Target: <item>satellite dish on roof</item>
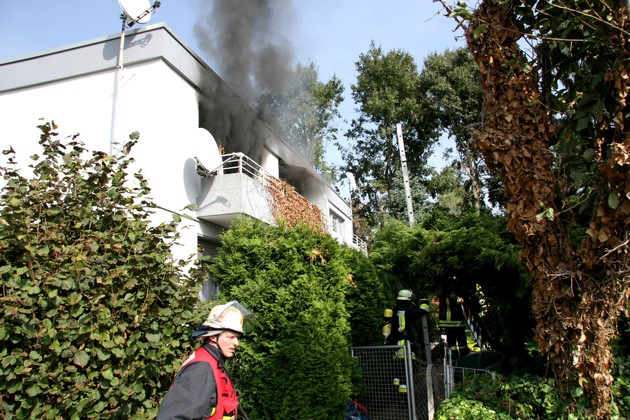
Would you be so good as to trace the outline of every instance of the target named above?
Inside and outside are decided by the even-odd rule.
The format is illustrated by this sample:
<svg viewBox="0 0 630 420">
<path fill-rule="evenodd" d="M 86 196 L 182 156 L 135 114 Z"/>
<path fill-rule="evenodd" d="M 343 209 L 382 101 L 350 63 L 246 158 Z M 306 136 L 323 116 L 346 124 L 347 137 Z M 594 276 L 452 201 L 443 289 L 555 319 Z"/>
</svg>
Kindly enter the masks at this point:
<svg viewBox="0 0 630 420">
<path fill-rule="evenodd" d="M 136 23 L 144 24 L 149 22 L 154 11 L 160 5 L 159 1 L 154 2 L 152 6 L 148 0 L 117 0 L 124 13 L 123 17 L 128 27 L 130 27 Z"/>
<path fill-rule="evenodd" d="M 194 156 L 201 167 L 208 172 L 213 172 L 220 167 L 223 162 L 217 142 L 209 131 L 203 128 L 196 128 L 192 135 L 192 141 L 194 149 Z"/>
</svg>

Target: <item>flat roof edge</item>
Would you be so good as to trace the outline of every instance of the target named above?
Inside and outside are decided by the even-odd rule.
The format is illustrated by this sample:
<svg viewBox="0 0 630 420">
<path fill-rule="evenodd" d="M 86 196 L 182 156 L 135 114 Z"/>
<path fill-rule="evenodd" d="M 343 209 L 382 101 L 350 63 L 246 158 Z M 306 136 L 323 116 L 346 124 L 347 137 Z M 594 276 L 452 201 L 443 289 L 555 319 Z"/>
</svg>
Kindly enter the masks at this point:
<svg viewBox="0 0 630 420">
<path fill-rule="evenodd" d="M 92 45 L 106 42 L 111 40 L 120 38 L 122 32 L 116 33 L 87 40 L 65 45 L 24 55 L 1 60 L 0 61 L 0 66 L 29 60 L 41 57 L 60 53 L 75 49 L 77 49 Z M 161 22 L 131 29 L 125 31 L 125 36 L 128 36 L 147 31 L 152 31 L 158 29 L 163 28 L 174 38 L 194 55 L 195 55 L 165 22 Z"/>
</svg>

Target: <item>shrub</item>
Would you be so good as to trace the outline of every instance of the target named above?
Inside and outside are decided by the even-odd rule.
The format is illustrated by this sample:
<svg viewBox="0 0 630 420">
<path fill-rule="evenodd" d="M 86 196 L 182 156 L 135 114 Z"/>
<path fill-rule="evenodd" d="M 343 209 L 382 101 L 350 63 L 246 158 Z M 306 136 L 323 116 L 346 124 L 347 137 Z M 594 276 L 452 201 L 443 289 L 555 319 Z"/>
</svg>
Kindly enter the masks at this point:
<svg viewBox="0 0 630 420">
<path fill-rule="evenodd" d="M 584 405 L 576 407 L 575 414 L 568 413 L 569 404 L 559 396 L 554 386 L 553 380 L 530 374 L 516 375 L 507 376 L 497 375 L 494 381 L 484 374 L 477 374 L 461 388 L 455 391 L 452 397 L 441 404 L 436 414 L 436 419 L 452 419 L 457 418 L 467 419 L 479 418 L 508 419 L 512 418 L 525 419 L 545 419 L 552 420 L 563 419 L 574 420 L 590 418 L 583 411 Z M 580 388 L 571 392 L 575 402 L 584 398 Z M 473 417 L 485 411 L 487 416 Z"/>
<path fill-rule="evenodd" d="M 0 418 L 52 418 L 153 417 L 162 394 L 169 386 L 175 371 L 179 368 L 189 332 L 181 326 L 193 321 L 190 310 L 198 301 L 193 280 L 182 272 L 183 261 L 173 261 L 169 244 L 177 239 L 175 222 L 151 227 L 149 220 L 154 205 L 148 197 L 149 189 L 140 174 L 135 174 L 135 181 L 127 179 L 127 169 L 132 160 L 127 157 L 115 158 L 94 151 L 88 160 L 82 160 L 87 151 L 74 137 L 65 144 L 56 139 L 54 123 L 40 126 L 43 156 L 32 156 L 32 176 L 29 180 L 20 174 L 13 151 L 6 151 L 10 165 L 0 169 L 5 182 L 0 203 L 0 271 L 2 314 L 0 323 Z M 130 150 L 138 136 L 134 136 L 125 148 Z"/>
<path fill-rule="evenodd" d="M 346 302 L 351 330 L 351 342 L 353 346 L 383 345 L 383 335 L 379 327 L 383 321 L 383 313 L 389 300 L 389 291 L 385 291 L 385 285 L 379 277 L 373 264 L 364 254 L 357 250 L 341 247 L 341 255 L 350 271 L 347 281 L 349 287 L 346 297 Z"/>
<path fill-rule="evenodd" d="M 340 418 L 353 391 L 353 379 L 358 366 L 350 356 L 350 327 L 346 305 L 349 271 L 343 261 L 340 246 L 328 235 L 316 232 L 303 224 L 290 229 L 283 225 L 275 227 L 244 218 L 235 220 L 230 229 L 222 235 L 222 246 L 212 269 L 220 286 L 220 296 L 222 300 L 236 299 L 255 313 L 256 325 L 253 331 L 245 336 L 237 356 L 230 361 L 230 369 L 242 397 L 242 403 L 250 418 L 264 419 L 287 418 Z"/>
<path fill-rule="evenodd" d="M 434 415 L 436 420 L 477 420 L 481 419 L 488 420 L 510 420 L 513 418 L 506 414 L 500 412 L 498 413 L 490 408 L 486 407 L 483 403 L 466 398 L 465 396 L 458 395 L 446 400 L 440 405 L 438 412 Z"/>
</svg>

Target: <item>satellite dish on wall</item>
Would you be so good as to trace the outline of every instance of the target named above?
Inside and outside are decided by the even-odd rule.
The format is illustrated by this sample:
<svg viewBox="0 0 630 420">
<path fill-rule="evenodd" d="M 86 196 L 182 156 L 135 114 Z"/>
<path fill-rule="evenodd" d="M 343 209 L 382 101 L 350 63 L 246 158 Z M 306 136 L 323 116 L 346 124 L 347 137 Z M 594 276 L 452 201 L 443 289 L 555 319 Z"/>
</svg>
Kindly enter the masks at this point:
<svg viewBox="0 0 630 420">
<path fill-rule="evenodd" d="M 207 172 L 212 172 L 219 168 L 223 162 L 217 142 L 209 131 L 203 128 L 197 128 L 192 134 L 192 141 L 194 149 L 194 156 L 201 167 Z"/>
<path fill-rule="evenodd" d="M 159 6 L 159 2 L 156 1 L 153 5 L 147 0 L 118 0 L 120 6 L 124 13 L 124 17 L 126 24 L 130 27 L 136 23 L 144 24 L 149 22 L 154 11 Z"/>
</svg>

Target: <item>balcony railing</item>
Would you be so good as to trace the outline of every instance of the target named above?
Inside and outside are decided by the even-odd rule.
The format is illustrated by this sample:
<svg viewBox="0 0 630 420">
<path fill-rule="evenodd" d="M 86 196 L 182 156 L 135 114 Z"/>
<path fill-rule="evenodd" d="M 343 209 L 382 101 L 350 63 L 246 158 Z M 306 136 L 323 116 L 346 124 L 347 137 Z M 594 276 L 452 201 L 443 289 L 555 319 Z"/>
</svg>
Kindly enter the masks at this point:
<svg viewBox="0 0 630 420">
<path fill-rule="evenodd" d="M 224 176 L 241 174 L 261 185 L 272 196 L 282 188 L 282 182 L 272 175 L 256 162 L 243 153 L 238 152 L 222 155 L 223 162 L 219 167 L 209 171 L 202 167 L 198 167 L 198 173 L 208 179 L 217 177 L 217 181 Z M 262 203 L 251 205 L 251 200 L 247 200 L 247 204 L 240 205 L 239 201 L 234 195 L 234 191 L 228 192 L 225 185 L 234 187 L 235 181 L 225 181 L 214 187 L 211 187 L 212 183 L 207 185 L 208 188 L 221 188 L 220 197 L 207 200 L 202 199 L 203 204 L 211 204 L 231 202 L 225 211 L 213 206 L 213 210 L 206 209 L 202 217 L 215 222 L 220 220 L 229 225 L 230 218 L 221 215 L 222 212 L 230 213 L 238 208 L 246 214 L 266 221 L 272 215 L 268 212 L 274 213 L 273 207 L 269 210 L 264 210 Z M 366 253 L 368 248 L 365 242 L 354 234 L 350 245 Z M 312 205 L 306 198 L 295 192 L 304 206 Z M 326 227 L 332 235 L 332 220 L 325 220 Z M 339 238 L 345 243 L 351 242 L 346 238 Z M 249 199 L 253 198 L 250 193 Z"/>
<path fill-rule="evenodd" d="M 217 168 L 211 172 L 205 172 L 204 175 L 218 176 L 226 174 L 243 174 L 255 180 L 256 180 L 264 186 L 268 186 L 270 181 L 275 178 L 265 170 L 256 162 L 243 153 L 238 152 L 222 155 L 223 163 Z"/>
</svg>

